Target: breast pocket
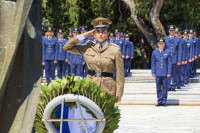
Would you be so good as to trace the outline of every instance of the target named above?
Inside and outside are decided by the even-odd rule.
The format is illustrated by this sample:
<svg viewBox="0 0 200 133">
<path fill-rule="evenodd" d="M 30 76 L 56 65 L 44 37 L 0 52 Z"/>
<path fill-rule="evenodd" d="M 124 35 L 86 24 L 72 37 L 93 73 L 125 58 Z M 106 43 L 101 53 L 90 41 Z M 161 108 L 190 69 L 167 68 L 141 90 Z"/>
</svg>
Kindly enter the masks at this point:
<svg viewBox="0 0 200 133">
<path fill-rule="evenodd" d="M 168 58 L 168 54 L 164 54 L 164 59 L 167 59 Z"/>
<path fill-rule="evenodd" d="M 94 64 L 95 62 L 95 54 L 91 53 L 87 53 L 85 57 L 85 60 L 90 64 Z"/>
<path fill-rule="evenodd" d="M 106 65 L 113 65 L 115 61 L 114 56 L 110 55 L 106 55 L 105 57 L 104 55 L 104 61 Z"/>
</svg>

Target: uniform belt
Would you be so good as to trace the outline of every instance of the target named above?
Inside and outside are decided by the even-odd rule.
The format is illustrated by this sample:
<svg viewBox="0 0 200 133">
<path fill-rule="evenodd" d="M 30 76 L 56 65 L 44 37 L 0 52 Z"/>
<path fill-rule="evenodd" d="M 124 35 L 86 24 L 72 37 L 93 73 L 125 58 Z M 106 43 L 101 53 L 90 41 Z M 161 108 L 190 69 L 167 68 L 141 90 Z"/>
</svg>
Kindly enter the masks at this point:
<svg viewBox="0 0 200 133">
<path fill-rule="evenodd" d="M 96 71 L 88 70 L 88 73 L 86 73 L 92 76 L 101 77 L 113 77 L 113 73 L 102 72 L 99 70 L 100 71 Z"/>
</svg>

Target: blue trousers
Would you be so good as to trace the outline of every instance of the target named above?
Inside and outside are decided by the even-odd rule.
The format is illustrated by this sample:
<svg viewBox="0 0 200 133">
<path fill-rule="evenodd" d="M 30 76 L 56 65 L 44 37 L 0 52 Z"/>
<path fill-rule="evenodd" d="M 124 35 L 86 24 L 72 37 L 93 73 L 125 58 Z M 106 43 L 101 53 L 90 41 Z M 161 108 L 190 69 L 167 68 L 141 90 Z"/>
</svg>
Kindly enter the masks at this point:
<svg viewBox="0 0 200 133">
<path fill-rule="evenodd" d="M 131 65 L 132 59 L 130 57 L 128 60 L 128 75 L 130 75 Z"/>
<path fill-rule="evenodd" d="M 58 74 L 57 75 L 59 79 L 60 77 L 60 79 L 64 76 L 66 75 L 66 62 L 64 61 L 58 61 L 57 64 L 57 70 Z"/>
<path fill-rule="evenodd" d="M 71 69 L 71 74 L 72 72 L 75 76 L 79 76 L 82 77 L 83 75 L 83 65 L 81 64 L 72 64 L 70 65 Z"/>
<path fill-rule="evenodd" d="M 185 72 L 186 68 L 186 65 L 181 65 L 181 73 L 180 80 L 180 84 L 183 85 L 185 84 L 185 76 L 186 70 Z"/>
<path fill-rule="evenodd" d="M 68 76 L 71 75 L 71 69 L 69 64 L 68 63 L 67 61 L 66 66 L 66 73 Z"/>
<path fill-rule="evenodd" d="M 128 59 L 124 59 L 124 75 L 127 76 L 128 74 Z"/>
<path fill-rule="evenodd" d="M 166 104 L 168 92 L 168 80 L 167 76 L 156 76 L 156 80 L 155 78 L 156 82 L 157 97 L 158 101 L 157 100 L 158 104 Z"/>
<path fill-rule="evenodd" d="M 177 67 L 177 73 L 176 78 L 177 76 L 176 81 L 176 86 L 179 87 L 180 87 L 181 83 L 181 71 L 182 65 L 178 66 Z"/>
<path fill-rule="evenodd" d="M 186 65 L 185 72 L 185 83 L 189 83 L 190 76 L 191 70 L 191 63 L 189 61 Z"/>
<path fill-rule="evenodd" d="M 176 84 L 176 82 L 177 78 L 176 80 L 177 76 L 177 64 L 172 64 L 172 74 L 168 81 L 168 88 L 172 88 L 170 89 L 175 90 Z"/>
<path fill-rule="evenodd" d="M 197 65 L 198 59 L 194 60 L 195 61 L 191 63 L 193 64 L 192 67 L 191 76 L 196 76 Z"/>
<path fill-rule="evenodd" d="M 47 83 L 48 85 L 51 81 L 52 80 L 56 79 L 55 78 L 55 65 L 53 60 L 46 60 L 45 63 L 45 72 Z"/>
<path fill-rule="evenodd" d="M 70 133 L 69 126 L 68 127 L 68 122 L 63 122 L 62 131 L 62 133 Z M 63 119 L 68 119 L 68 117 L 69 107 L 64 104 L 63 117 Z M 61 108 L 62 108 L 61 104 L 57 106 L 59 107 L 58 108 L 56 112 L 56 116 L 59 118 L 61 118 Z M 57 130 L 60 131 L 60 128 Z"/>
</svg>

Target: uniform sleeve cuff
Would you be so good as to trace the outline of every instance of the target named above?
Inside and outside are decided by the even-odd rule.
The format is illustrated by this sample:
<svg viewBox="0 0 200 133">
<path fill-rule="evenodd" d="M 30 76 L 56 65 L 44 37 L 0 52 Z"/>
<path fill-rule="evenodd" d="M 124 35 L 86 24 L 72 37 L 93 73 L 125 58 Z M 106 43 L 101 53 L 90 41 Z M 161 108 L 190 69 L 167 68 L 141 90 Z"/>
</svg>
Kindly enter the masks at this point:
<svg viewBox="0 0 200 133">
<path fill-rule="evenodd" d="M 76 37 L 79 41 L 81 41 L 85 39 L 85 37 L 81 34 Z"/>
</svg>

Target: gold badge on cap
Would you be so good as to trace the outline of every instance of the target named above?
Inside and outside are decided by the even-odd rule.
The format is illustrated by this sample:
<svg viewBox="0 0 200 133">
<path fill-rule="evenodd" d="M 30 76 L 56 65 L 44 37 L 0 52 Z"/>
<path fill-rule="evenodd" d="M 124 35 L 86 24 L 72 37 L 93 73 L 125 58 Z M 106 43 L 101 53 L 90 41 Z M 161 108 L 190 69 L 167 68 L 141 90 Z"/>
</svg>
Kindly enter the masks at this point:
<svg viewBox="0 0 200 133">
<path fill-rule="evenodd" d="M 178 31 L 178 28 L 176 28 L 175 31 Z"/>
<path fill-rule="evenodd" d="M 102 21 L 99 21 L 99 25 L 102 25 Z"/>
<path fill-rule="evenodd" d="M 187 34 L 187 31 L 183 32 L 186 34 Z"/>
<path fill-rule="evenodd" d="M 60 33 L 63 31 L 59 30 Z"/>
<path fill-rule="evenodd" d="M 171 26 L 169 27 L 172 29 L 175 27 Z"/>
<path fill-rule="evenodd" d="M 128 33 L 126 36 L 128 37 Z"/>
<path fill-rule="evenodd" d="M 118 32 L 118 30 L 115 31 Z"/>
<path fill-rule="evenodd" d="M 190 30 L 190 32 L 193 32 L 193 30 Z"/>
<path fill-rule="evenodd" d="M 84 26 L 83 28 L 82 26 L 82 30 L 85 30 Z"/>
<path fill-rule="evenodd" d="M 50 26 L 48 30 L 51 30 Z"/>
<path fill-rule="evenodd" d="M 160 38 L 160 42 L 163 42 L 165 40 L 161 39 Z"/>
</svg>

